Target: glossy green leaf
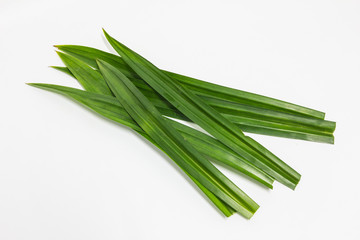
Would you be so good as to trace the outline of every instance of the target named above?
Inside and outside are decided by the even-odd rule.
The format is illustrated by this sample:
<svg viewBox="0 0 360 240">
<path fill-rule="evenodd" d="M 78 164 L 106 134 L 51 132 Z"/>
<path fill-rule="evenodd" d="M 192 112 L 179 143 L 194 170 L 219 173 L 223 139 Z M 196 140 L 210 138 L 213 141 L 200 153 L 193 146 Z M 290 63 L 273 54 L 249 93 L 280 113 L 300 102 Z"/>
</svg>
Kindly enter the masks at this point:
<svg viewBox="0 0 360 240">
<path fill-rule="evenodd" d="M 239 171 L 272 189 L 273 179 L 262 171 L 249 165 L 230 149 L 215 139 L 197 130 L 170 119 L 164 119 L 167 121 L 200 152 L 205 155 L 208 159 L 217 161 L 229 166 Z M 127 126 L 140 133 L 142 133 L 142 129 L 138 127 L 138 126 L 113 96 L 108 96 L 80 90 L 68 87 L 49 84 L 40 84 L 38 83 L 29 85 L 62 94 L 84 105 L 107 118 Z"/>
<path fill-rule="evenodd" d="M 202 101 L 199 97 L 182 87 L 178 83 L 145 59 L 111 37 L 104 31 L 106 37 L 109 42 L 127 64 L 146 82 L 163 97 L 167 100 L 182 113 L 209 133 L 238 154 L 251 164 L 259 168 L 271 176 L 278 181 L 291 188 L 294 189 L 300 180 L 300 174 L 259 144 L 255 144 L 246 137 L 238 127 L 229 121 L 208 105 Z"/>
<path fill-rule="evenodd" d="M 98 63 L 101 73 L 112 91 L 121 104 L 128 113 L 137 123 L 161 148 L 167 155 L 175 161 L 178 165 L 210 191 L 219 198 L 245 217 L 250 218 L 258 208 L 258 205 L 219 171 L 207 160 L 189 143 L 167 122 L 161 114 L 127 77 L 108 63 L 99 61 Z"/>
<path fill-rule="evenodd" d="M 191 82 L 188 77 L 182 76 L 188 83 L 187 85 L 180 82 L 183 86 L 191 90 L 198 95 L 208 104 L 221 113 L 227 115 L 233 119 L 235 124 L 239 125 L 243 131 L 260 134 L 298 139 L 328 143 L 334 143 L 333 133 L 336 126 L 334 122 L 291 114 L 278 111 L 264 105 L 257 105 L 247 101 L 241 101 L 242 105 L 237 101 L 232 101 L 228 98 L 221 98 L 227 88 L 212 84 L 208 85 L 199 80 L 194 79 L 194 82 L 199 83 L 199 86 L 194 86 L 197 84 Z M 148 89 L 150 95 L 154 90 L 150 87 L 134 73 L 130 70 L 121 57 L 114 55 L 95 49 L 81 46 L 71 45 L 59 45 L 59 49 L 84 61 L 96 69 L 95 58 L 99 58 L 112 64 L 116 62 L 116 67 L 120 69 L 123 73 L 133 81 L 137 87 L 141 88 L 143 92 Z M 206 85 L 209 93 L 205 94 L 201 86 Z M 217 95 L 216 89 L 222 89 Z M 210 85 L 214 86 L 210 92 Z M 234 94 L 233 89 L 228 90 Z M 240 92 L 236 95 L 241 96 Z M 181 78 L 181 75 L 175 75 Z M 261 118 L 261 122 L 257 121 Z M 154 95 L 158 94 L 155 92 Z"/>
<path fill-rule="evenodd" d="M 100 81 L 98 80 L 101 76 L 100 72 L 94 71 L 88 71 L 89 66 L 80 60 L 74 57 L 67 54 L 65 54 L 61 52 L 57 52 L 59 56 L 70 71 L 76 78 L 79 82 L 85 89 L 86 90 L 92 92 L 96 92 L 106 94 L 111 94 L 110 90 L 104 81 Z"/>
<path fill-rule="evenodd" d="M 49 84 L 33 83 L 28 84 L 34 87 L 54 92 L 59 93 L 69 98 L 78 102 L 94 111 L 103 116 L 109 119 L 124 125 L 131 128 L 138 133 L 148 140 L 161 149 L 132 119 L 122 107 L 117 100 L 113 97 L 109 97 L 100 95 L 95 93 L 87 92 L 77 89 L 61 86 Z M 184 171 L 214 204 L 224 215 L 228 217 L 232 215 L 236 211 L 225 203 L 211 192 L 204 187 L 204 186 L 191 176 L 184 170 Z M 112 111 L 113 108 L 116 111 Z"/>
<path fill-rule="evenodd" d="M 278 112 L 284 112 L 296 115 L 305 116 L 313 118 L 324 119 L 325 113 L 305 107 L 268 97 L 244 91 L 222 86 L 182 75 L 163 70 L 170 77 L 177 80 L 181 85 L 186 87 L 191 90 L 196 94 L 202 96 L 211 97 L 217 99 L 224 100 L 229 102 L 242 104 L 269 110 L 274 110 Z M 91 66 L 97 69 L 96 59 L 100 59 L 105 61 L 120 69 L 128 77 L 137 77 L 137 75 L 124 61 L 121 57 L 96 49 L 88 47 L 75 45 L 56 45 L 57 48 L 62 51 L 72 55 L 82 60 Z"/>
<path fill-rule="evenodd" d="M 207 100 L 205 97 L 206 102 L 221 113 L 226 118 L 240 127 L 240 129 L 246 132 L 275 136 L 327 143 L 334 143 L 334 137 L 332 133 L 322 129 L 316 125 L 312 127 L 305 124 L 294 124 L 286 119 L 275 119 L 274 116 L 281 115 L 287 119 L 286 115 L 290 115 L 290 118 L 297 118 L 301 119 L 302 117 L 284 113 L 276 112 L 270 110 L 260 109 L 244 105 L 240 106 L 238 103 L 236 107 L 232 107 L 234 104 L 215 99 Z M 142 92 L 160 111 L 164 115 L 182 120 L 191 121 L 168 102 L 153 90 L 144 82 L 133 78 L 132 81 Z M 69 75 L 76 78 L 66 67 L 52 67 Z M 304 118 L 307 120 L 324 122 L 326 120 L 322 120 L 310 118 Z M 98 71 L 87 65 L 87 71 Z M 103 77 L 99 75 L 98 81 L 104 81 Z M 233 109 L 236 109 L 237 113 L 233 114 Z M 267 115 L 271 115 L 271 117 L 267 117 Z M 318 124 L 322 125 L 323 123 Z"/>
</svg>

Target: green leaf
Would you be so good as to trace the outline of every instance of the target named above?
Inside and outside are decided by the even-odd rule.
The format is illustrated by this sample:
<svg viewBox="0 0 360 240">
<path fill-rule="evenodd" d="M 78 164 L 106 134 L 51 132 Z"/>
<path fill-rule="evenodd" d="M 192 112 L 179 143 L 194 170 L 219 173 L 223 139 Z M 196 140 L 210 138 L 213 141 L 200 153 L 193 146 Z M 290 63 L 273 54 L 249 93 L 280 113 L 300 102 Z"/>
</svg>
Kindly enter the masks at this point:
<svg viewBox="0 0 360 240">
<path fill-rule="evenodd" d="M 164 72 L 170 76 L 170 77 L 180 82 L 184 85 L 190 90 L 196 91 L 196 95 L 211 97 L 231 102 L 243 104 L 261 108 L 303 116 L 321 119 L 324 119 L 325 113 L 312 109 L 280 100 L 260 95 L 219 85 L 203 81 L 193 78 L 170 72 L 166 71 Z"/>
<path fill-rule="evenodd" d="M 295 188 L 300 179 L 300 174 L 298 173 L 266 149 L 260 145 L 248 140 L 239 128 L 222 116 L 216 111 L 205 103 L 197 96 L 180 86 L 179 84 L 148 61 L 111 37 L 104 31 L 106 37 L 109 42 L 127 64 L 146 82 L 163 97 L 167 100 L 182 113 L 209 133 L 234 151 L 253 165 L 259 168 L 285 185 L 293 189 Z"/>
<path fill-rule="evenodd" d="M 286 112 L 295 115 L 306 116 L 312 118 L 324 119 L 325 113 L 305 107 L 268 97 L 260 95 L 215 84 L 163 70 L 162 71 L 172 78 L 176 80 L 183 86 L 191 90 L 197 95 L 209 97 L 226 101 L 255 107 L 259 107 L 263 109 L 274 110 L 278 112 Z M 56 45 L 57 48 L 62 51 L 72 55 L 82 60 L 94 68 L 97 68 L 96 59 L 101 59 L 120 69 L 129 78 L 138 77 L 136 73 L 125 63 L 121 57 L 96 49 L 88 47 L 75 45 Z"/>
<path fill-rule="evenodd" d="M 61 52 L 57 52 L 60 58 L 70 71 L 76 78 L 79 82 L 87 91 L 100 93 L 107 94 L 111 94 L 110 90 L 104 81 L 99 81 L 99 78 L 101 78 L 101 74 L 96 71 L 89 71 L 89 66 L 83 62 L 74 57 L 67 54 L 65 54 Z"/>
<path fill-rule="evenodd" d="M 76 78 L 67 67 L 55 66 L 49 66 L 52 68 L 62 72 L 71 76 L 75 78 L 76 80 Z"/>
<path fill-rule="evenodd" d="M 148 136 L 143 131 L 132 119 L 122 107 L 117 107 L 115 112 L 108 109 L 114 109 L 114 105 L 118 106 L 119 104 L 115 98 L 111 99 L 111 97 L 105 97 L 105 100 L 103 103 L 100 99 L 103 97 L 98 95 L 98 96 L 94 93 L 84 91 L 72 88 L 49 84 L 29 83 L 28 85 L 50 91 L 54 92 L 59 93 L 88 107 L 103 116 L 114 121 L 129 127 L 138 133 L 151 142 L 156 145 L 156 143 Z M 218 198 L 192 177 L 185 171 L 185 172 L 204 193 L 224 215 L 228 217 L 232 215 L 236 211 L 229 206 L 220 199 Z M 104 103 L 106 103 L 104 108 Z"/>
<path fill-rule="evenodd" d="M 334 143 L 334 136 L 332 135 L 336 126 L 334 122 L 291 114 L 278 111 L 264 105 L 254 104 L 248 100 L 239 102 L 232 101 L 228 98 L 222 98 L 225 87 L 219 86 L 220 92 L 216 91 L 218 85 L 210 84 L 214 88 L 210 91 L 208 86 L 207 94 L 203 93 L 202 85 L 207 85 L 201 81 L 194 79 L 193 85 L 187 76 L 184 78 L 188 84 L 181 84 L 188 89 L 202 98 L 208 104 L 221 113 L 227 116 L 244 131 L 253 133 L 312 141 L 328 143 Z M 130 78 L 137 87 L 141 88 L 142 92 L 148 97 L 149 94 L 154 94 L 154 98 L 158 94 L 150 87 L 126 65 L 121 57 L 95 49 L 87 47 L 72 45 L 59 45 L 59 49 L 84 61 L 95 69 L 97 68 L 95 58 L 99 58 L 112 64 L 117 62 L 116 67 L 120 69 L 126 76 Z M 199 87 L 194 83 L 199 82 Z M 234 93 L 232 88 L 228 90 Z M 145 89 L 150 92 L 144 93 Z M 240 92 L 236 95 L 241 96 Z"/>
<path fill-rule="evenodd" d="M 297 125 L 286 119 L 277 119 L 273 117 L 279 115 L 286 118 L 290 115 L 290 118 L 303 118 L 303 117 L 273 111 L 264 109 L 260 109 L 245 105 L 235 104 L 212 98 L 212 99 L 203 98 L 212 107 L 217 110 L 226 118 L 240 127 L 241 130 L 252 133 L 289 138 L 326 143 L 334 143 L 334 137 L 331 131 L 322 130 L 319 126 L 324 123 L 310 127 L 299 120 Z M 133 78 L 132 81 L 142 92 L 158 109 L 163 115 L 187 121 L 191 121 L 174 107 L 165 99 L 160 96 L 143 81 Z M 53 67 L 56 69 L 69 74 L 76 79 L 66 67 Z M 305 122 L 309 120 L 313 121 L 327 122 L 324 120 L 310 118 L 306 118 Z M 98 71 L 91 67 L 87 67 L 87 71 Z M 104 81 L 101 75 L 97 81 Z"/>
<path fill-rule="evenodd" d="M 195 149 L 172 127 L 149 101 L 131 82 L 128 78 L 108 63 L 99 61 L 98 63 L 101 73 L 112 91 L 123 107 L 137 123 L 161 148 L 167 155 L 175 161 L 178 165 L 210 191 L 219 198 L 245 217 L 250 218 L 259 207 L 254 201 L 238 188 L 219 171 Z"/>
<path fill-rule="evenodd" d="M 170 119 L 164 119 L 167 121 L 200 152 L 205 155 L 208 159 L 217 161 L 229 166 L 258 181 L 259 182 L 272 189 L 273 179 L 262 171 L 249 165 L 243 159 L 230 149 L 217 140 L 197 130 Z M 118 102 L 115 97 L 98 94 L 68 87 L 49 84 L 41 84 L 38 83 L 29 85 L 62 94 L 84 105 L 105 117 L 129 127 L 142 134 L 143 133 L 142 129 L 138 126 Z"/>
<path fill-rule="evenodd" d="M 258 119 L 237 116 L 224 114 L 222 115 L 235 124 L 239 126 L 239 128 L 245 132 L 260 134 L 265 135 L 283 137 L 295 139 L 299 139 L 309 141 L 324 143 L 334 144 L 334 138 L 333 134 L 325 131 L 313 130 L 310 128 L 303 126 L 293 126 L 293 125 L 267 121 L 260 118 Z"/>
</svg>

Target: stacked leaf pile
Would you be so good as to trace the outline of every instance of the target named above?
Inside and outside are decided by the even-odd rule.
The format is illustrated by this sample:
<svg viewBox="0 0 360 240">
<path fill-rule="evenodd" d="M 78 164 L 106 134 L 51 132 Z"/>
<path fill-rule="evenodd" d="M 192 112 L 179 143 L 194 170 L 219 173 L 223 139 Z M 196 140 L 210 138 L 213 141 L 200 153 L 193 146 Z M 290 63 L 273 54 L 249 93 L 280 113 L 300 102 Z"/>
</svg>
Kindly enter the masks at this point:
<svg viewBox="0 0 360 240">
<path fill-rule="evenodd" d="M 89 47 L 70 45 L 57 46 L 59 55 L 66 67 L 53 67 L 70 75 L 79 82 L 84 90 L 63 86 L 39 83 L 32 83 L 28 85 L 62 94 L 80 103 L 107 118 L 131 128 L 164 152 L 184 171 L 225 216 L 229 216 L 236 212 L 247 218 L 251 218 L 258 208 L 258 204 L 254 201 L 217 169 L 211 162 L 220 162 L 254 179 L 268 188 L 273 189 L 272 185 L 275 180 L 292 189 L 299 183 L 301 175 L 255 140 L 242 133 L 246 132 L 334 144 L 335 122 L 324 120 L 325 113 L 319 111 L 271 98 L 225 87 L 159 69 L 147 60 L 110 36 L 104 31 L 106 38 L 119 56 Z M 172 119 L 177 119 L 195 123 L 209 134 L 206 134 Z"/>
</svg>

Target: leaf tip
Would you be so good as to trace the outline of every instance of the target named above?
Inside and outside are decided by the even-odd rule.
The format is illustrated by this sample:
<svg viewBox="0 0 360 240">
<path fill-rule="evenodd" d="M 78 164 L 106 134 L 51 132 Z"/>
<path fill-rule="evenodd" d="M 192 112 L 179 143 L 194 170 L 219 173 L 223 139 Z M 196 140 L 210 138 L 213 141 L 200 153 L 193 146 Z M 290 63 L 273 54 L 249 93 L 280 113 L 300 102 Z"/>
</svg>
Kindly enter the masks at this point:
<svg viewBox="0 0 360 240">
<path fill-rule="evenodd" d="M 109 35 L 105 30 L 103 27 L 102 30 L 105 36 L 109 36 Z"/>
<path fill-rule="evenodd" d="M 36 83 L 24 83 L 27 85 L 34 87 L 36 87 Z"/>
<path fill-rule="evenodd" d="M 111 41 L 115 40 L 106 32 L 104 28 L 102 28 L 104 34 L 106 39 L 107 39 L 110 44 L 111 44 Z"/>
<path fill-rule="evenodd" d="M 96 62 L 99 67 L 101 66 L 101 67 L 105 65 L 106 63 L 106 62 L 100 59 L 95 59 Z"/>
<path fill-rule="evenodd" d="M 65 59 L 68 59 L 70 56 L 67 54 L 57 50 L 55 50 L 56 53 L 64 63 Z"/>
</svg>

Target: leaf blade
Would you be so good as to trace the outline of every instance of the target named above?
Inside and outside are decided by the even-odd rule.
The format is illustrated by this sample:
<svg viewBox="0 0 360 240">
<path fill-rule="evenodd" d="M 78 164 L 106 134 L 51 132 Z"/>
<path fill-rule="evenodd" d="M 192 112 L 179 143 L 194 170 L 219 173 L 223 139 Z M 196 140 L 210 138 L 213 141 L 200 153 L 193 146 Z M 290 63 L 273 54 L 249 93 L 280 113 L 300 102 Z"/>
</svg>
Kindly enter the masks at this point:
<svg viewBox="0 0 360 240">
<path fill-rule="evenodd" d="M 70 55 L 61 52 L 57 52 L 59 56 L 65 65 L 66 65 L 69 70 L 76 78 L 79 82 L 87 91 L 101 93 L 111 95 L 111 92 L 107 85 L 106 85 L 104 81 L 98 80 L 101 79 L 101 74 L 96 71 L 91 71 L 91 68 L 86 64 L 74 57 Z"/>
<path fill-rule="evenodd" d="M 240 90 L 222 86 L 220 85 L 207 82 L 168 71 L 162 70 L 164 72 L 181 83 L 184 86 L 194 91 L 197 95 L 212 97 L 216 99 L 221 99 L 226 101 L 255 106 L 266 109 L 271 109 L 276 111 L 285 112 L 302 116 L 306 116 L 312 118 L 324 119 L 326 113 L 295 104 L 272 98 Z M 63 51 L 83 59 L 85 61 L 92 67 L 97 68 L 95 59 L 101 59 L 119 68 L 128 77 L 136 77 L 132 69 L 128 67 L 121 57 L 96 49 L 88 47 L 76 45 L 56 45 L 57 48 Z"/>
<path fill-rule="evenodd" d="M 102 97 L 97 96 L 90 92 L 84 92 L 81 90 L 50 84 L 43 84 L 31 83 L 27 85 L 39 88 L 45 90 L 50 91 L 61 94 L 87 107 L 105 117 L 109 119 L 129 127 L 138 133 L 151 142 L 156 145 L 154 141 L 148 136 L 142 130 L 133 120 L 127 113 L 125 110 L 121 110 L 121 107 L 116 108 L 116 111 L 108 111 L 109 107 L 105 107 L 98 106 L 102 104 L 91 104 L 92 101 L 100 101 Z M 229 206 L 218 198 L 208 190 L 199 182 L 191 176 L 184 170 L 184 171 L 204 193 L 223 214 L 227 217 L 231 216 L 235 212 L 236 211 Z M 113 105 L 113 99 L 109 98 L 105 98 L 105 100 L 108 104 Z M 116 106 L 119 102 L 114 98 Z M 85 94 L 80 94 L 83 92 Z"/>
<path fill-rule="evenodd" d="M 291 188 L 294 189 L 300 180 L 300 174 L 264 148 L 259 148 L 259 144 L 255 144 L 247 139 L 238 127 L 223 117 L 205 103 L 198 97 L 182 87 L 148 61 L 113 38 L 104 31 L 105 36 L 113 47 L 121 56 L 126 63 L 146 82 L 155 90 L 186 116 L 212 135 L 237 153 L 251 164 L 261 169 L 278 181 Z"/>
<path fill-rule="evenodd" d="M 173 160 L 214 194 L 225 202 L 245 217 L 250 218 L 259 206 L 211 164 L 200 155 L 190 144 L 186 142 L 176 130 L 164 120 L 162 116 L 141 92 L 133 85 L 129 79 L 115 68 L 105 62 L 98 61 L 100 70 L 112 91 L 129 114 L 139 125 Z"/>
</svg>

